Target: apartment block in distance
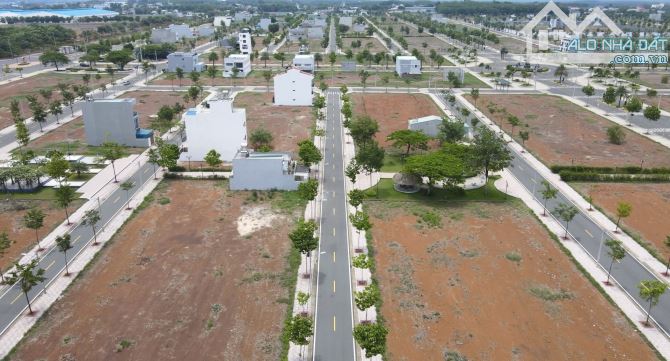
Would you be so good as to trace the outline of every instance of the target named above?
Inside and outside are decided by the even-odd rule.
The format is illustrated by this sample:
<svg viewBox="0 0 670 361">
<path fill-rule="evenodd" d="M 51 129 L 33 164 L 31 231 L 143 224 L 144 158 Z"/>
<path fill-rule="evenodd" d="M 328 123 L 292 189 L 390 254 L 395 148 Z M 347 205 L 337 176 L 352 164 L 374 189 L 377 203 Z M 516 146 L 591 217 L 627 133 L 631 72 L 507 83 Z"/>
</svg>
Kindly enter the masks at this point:
<svg viewBox="0 0 670 361">
<path fill-rule="evenodd" d="M 117 99 L 90 99 L 84 102 L 82 110 L 83 114 L 86 140 L 87 144 L 93 146 L 97 146 L 101 145 L 105 142 L 115 142 L 125 146 L 136 147 L 150 147 L 153 134 L 152 129 L 144 129 L 140 128 L 139 123 L 138 113 L 134 111 L 135 99 L 131 98 Z"/>
</svg>

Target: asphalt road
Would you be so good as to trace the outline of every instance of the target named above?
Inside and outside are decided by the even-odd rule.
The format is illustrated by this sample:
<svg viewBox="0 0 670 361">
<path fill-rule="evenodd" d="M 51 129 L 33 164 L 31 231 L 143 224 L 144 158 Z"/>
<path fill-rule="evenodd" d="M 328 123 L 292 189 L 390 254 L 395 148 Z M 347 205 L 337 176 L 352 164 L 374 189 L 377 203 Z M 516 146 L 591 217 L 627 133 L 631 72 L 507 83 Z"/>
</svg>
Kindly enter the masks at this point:
<svg viewBox="0 0 670 361">
<path fill-rule="evenodd" d="M 610 229 L 604 229 L 588 217 L 584 212 L 580 211 L 570 223 L 568 229 L 571 236 L 606 270 L 611 263 L 611 259 L 607 253 L 607 247 L 603 245 L 604 240 L 612 237 Z M 628 254 L 620 263 L 614 263 L 612 270 L 612 277 L 641 305 L 646 309 L 647 303 L 639 297 L 639 291 L 638 286 L 640 281 L 656 279 L 653 273 L 649 271 L 632 256 Z M 530 164 L 523 155 L 516 152 L 510 148 L 514 157 L 511 165 L 508 169 L 539 201 L 543 202 L 541 193 L 543 177 Z M 670 330 L 670 294 L 666 293 L 652 310 L 651 315 L 666 333 Z M 563 203 L 572 204 L 565 195 L 559 191 L 556 198 L 547 202 L 547 209 L 550 213 L 558 204 Z M 441 95 L 437 97 L 442 101 L 442 106 L 449 109 L 456 115 L 456 107 L 461 105 L 458 100 L 452 108 Z M 484 121 L 480 117 L 480 125 Z"/>
<path fill-rule="evenodd" d="M 336 36 L 337 36 L 335 27 L 334 22 L 334 17 L 331 17 L 330 27 L 329 32 L 329 36 L 328 53 L 334 52 L 337 53 L 337 49 Z"/>
<path fill-rule="evenodd" d="M 0 295 L 0 331 L 1 335 L 21 313 L 27 309 L 27 303 L 25 297 L 18 284 L 14 284 Z M 40 253 L 39 267 L 45 269 L 45 281 L 35 286 L 28 294 L 32 301 L 43 292 L 45 286 L 61 274 L 65 267 L 64 255 L 54 247 Z M 96 227 L 98 231 L 116 214 L 119 209 L 126 206 L 127 196 L 126 191 L 118 188 L 100 203 L 100 212 L 101 220 Z M 70 232 L 72 247 L 68 252 L 68 259 L 71 260 L 86 247 L 101 247 L 92 245 L 94 239 L 92 227 L 79 224 Z M 134 187 L 128 192 L 131 198 L 143 183 L 153 176 L 153 165 L 147 163 L 141 166 L 134 162 L 127 166 L 137 168 L 135 174 L 128 179 L 134 182 Z"/>
<path fill-rule="evenodd" d="M 327 119 L 324 158 L 322 215 L 318 265 L 314 343 L 314 361 L 354 361 L 354 352 L 351 284 L 349 254 L 349 242 L 347 234 L 347 212 L 342 145 L 342 128 L 340 116 L 340 95 L 338 90 L 329 90 L 327 94 Z"/>
</svg>

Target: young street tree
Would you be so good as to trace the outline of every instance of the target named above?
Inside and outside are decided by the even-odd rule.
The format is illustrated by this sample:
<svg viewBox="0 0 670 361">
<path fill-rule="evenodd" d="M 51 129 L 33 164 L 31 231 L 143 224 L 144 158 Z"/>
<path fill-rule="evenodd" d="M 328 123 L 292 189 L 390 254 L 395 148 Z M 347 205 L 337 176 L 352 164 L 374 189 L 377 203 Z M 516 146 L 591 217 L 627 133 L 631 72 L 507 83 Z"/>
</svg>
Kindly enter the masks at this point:
<svg viewBox="0 0 670 361">
<path fill-rule="evenodd" d="M 43 249 L 40 244 L 38 230 L 44 226 L 45 213 L 43 211 L 37 208 L 32 209 L 28 210 L 23 219 L 25 227 L 31 229 L 35 230 L 36 243 L 38 247 L 37 251 L 42 251 Z"/>
<path fill-rule="evenodd" d="M 618 203 L 616 212 L 617 218 L 616 227 L 614 233 L 618 233 L 619 229 L 619 225 L 622 218 L 626 218 L 631 215 L 632 210 L 632 206 L 628 203 L 624 202 L 619 202 L 621 203 Z"/>
<path fill-rule="evenodd" d="M 311 251 L 315 250 L 318 246 L 318 238 L 314 234 L 316 230 L 316 223 L 312 220 L 305 221 L 304 219 L 298 220 L 298 222 L 294 230 L 289 235 L 294 247 L 301 253 L 305 254 L 309 258 L 311 254 Z M 308 262 L 305 263 L 305 276 L 309 275 Z"/>
<path fill-rule="evenodd" d="M 222 162 L 221 158 L 221 154 L 216 151 L 215 149 L 211 149 L 205 156 L 204 159 L 206 163 L 207 163 L 209 167 L 214 168 L 218 167 Z"/>
<path fill-rule="evenodd" d="M 656 121 L 660 119 L 661 114 L 660 109 L 656 106 L 652 105 L 644 109 L 643 114 L 645 118 L 651 121 Z"/>
<path fill-rule="evenodd" d="M 625 258 L 626 254 L 625 250 L 622 245 L 622 242 L 617 240 L 608 239 L 605 244 L 609 249 L 608 254 L 611 258 L 611 262 L 608 269 L 608 275 L 607 280 L 603 283 L 610 285 L 611 272 L 614 261 L 619 262 L 624 258 Z"/>
<path fill-rule="evenodd" d="M 393 146 L 397 148 L 405 148 L 405 157 L 409 156 L 411 150 L 426 150 L 428 147 L 428 142 L 430 139 L 430 137 L 421 131 L 417 131 L 406 129 L 403 130 L 398 130 L 393 132 L 387 136 L 387 141 L 392 141 Z"/>
<path fill-rule="evenodd" d="M 622 126 L 616 125 L 614 125 L 607 128 L 607 135 L 609 139 L 610 143 L 618 145 L 620 145 L 624 143 L 626 136 L 626 134 Z"/>
<path fill-rule="evenodd" d="M 126 192 L 126 199 L 127 197 L 126 204 L 126 208 L 127 210 L 131 209 L 129 201 L 130 201 L 130 197 L 129 192 L 135 185 L 134 181 L 128 180 L 120 184 L 120 188 Z"/>
<path fill-rule="evenodd" d="M 588 103 L 589 98 L 595 94 L 595 88 L 589 84 L 590 85 L 583 86 L 581 90 L 587 97 L 587 105 Z"/>
<path fill-rule="evenodd" d="M 113 168 L 114 182 L 118 184 L 117 176 L 115 168 L 115 161 L 121 158 L 126 156 L 126 152 L 124 148 L 120 144 L 113 142 L 104 142 L 101 146 L 101 152 L 100 150 L 101 158 L 104 160 L 110 161 Z"/>
<path fill-rule="evenodd" d="M 93 245 L 98 245 L 97 238 L 97 234 L 96 227 L 98 223 L 101 219 L 100 214 L 97 209 L 90 209 L 85 212 L 82 222 L 82 225 L 91 227 L 94 237 L 94 241 Z"/>
<path fill-rule="evenodd" d="M 499 137 L 492 131 L 487 128 L 482 127 L 474 137 L 472 149 L 472 157 L 473 165 L 478 168 L 484 170 L 486 180 L 488 181 L 490 171 L 500 171 L 509 165 L 512 159 L 512 155 L 506 147 L 504 140 Z"/>
<path fill-rule="evenodd" d="M 647 301 L 649 305 L 647 311 L 647 316 L 645 322 L 646 325 L 649 325 L 650 314 L 652 307 L 657 304 L 660 298 L 665 292 L 667 289 L 668 285 L 662 281 L 656 280 L 642 280 L 638 286 L 639 290 L 640 297 Z"/>
<path fill-rule="evenodd" d="M 558 191 L 557 189 L 553 188 L 549 182 L 545 180 L 542 181 L 542 186 L 544 187 L 541 192 L 542 197 L 544 201 L 543 208 L 543 216 L 546 216 L 547 204 L 548 200 L 556 198 Z"/>
<path fill-rule="evenodd" d="M 349 204 L 358 210 L 358 206 L 362 204 L 365 197 L 365 192 L 362 190 L 356 189 L 352 189 L 348 194 Z"/>
<path fill-rule="evenodd" d="M 476 107 L 476 104 L 479 97 L 480 93 L 478 88 L 472 88 L 470 92 L 470 96 L 473 98 L 474 102 L 474 106 Z"/>
<path fill-rule="evenodd" d="M 360 166 L 355 159 L 352 159 L 345 169 L 345 175 L 352 183 L 356 183 L 356 180 L 358 175 L 361 171 L 361 167 Z"/>
<path fill-rule="evenodd" d="M 615 88 L 609 85 L 603 94 L 603 102 L 610 105 L 616 102 L 617 95 L 616 92 Z"/>
<path fill-rule="evenodd" d="M 370 283 L 372 284 L 367 285 L 363 291 L 357 292 L 354 293 L 354 297 L 355 303 L 358 309 L 365 312 L 365 323 L 368 320 L 367 315 L 367 310 L 375 305 L 379 301 L 380 297 L 380 293 L 378 288 L 375 283 Z"/>
<path fill-rule="evenodd" d="M 308 338 L 313 335 L 313 328 L 312 319 L 308 317 L 304 317 L 299 315 L 294 315 L 289 321 L 287 325 L 288 330 L 289 340 L 300 347 L 300 351 L 299 353 L 302 360 L 304 346 L 309 344 Z"/>
<path fill-rule="evenodd" d="M 358 117 L 352 121 L 349 127 L 350 133 L 357 146 L 362 147 L 372 140 L 373 136 L 379 131 L 379 126 L 376 120 L 373 119 L 368 116 L 362 116 Z"/>
<path fill-rule="evenodd" d="M 66 215 L 67 225 L 73 224 L 70 222 L 68 208 L 69 206 L 77 197 L 76 191 L 71 187 L 67 186 L 61 186 L 55 190 L 55 198 L 56 196 L 55 202 L 57 206 L 64 209 Z"/>
<path fill-rule="evenodd" d="M 307 316 L 307 310 L 305 309 L 305 305 L 306 305 L 310 297 L 311 296 L 307 293 L 300 291 L 299 290 L 296 297 L 299 304 L 303 307 L 303 311 L 301 313 L 303 316 Z"/>
<path fill-rule="evenodd" d="M 356 213 L 349 215 L 349 219 L 351 223 L 357 231 L 357 242 L 358 246 L 356 248 L 356 252 L 361 252 L 362 250 L 360 246 L 360 231 L 368 231 L 372 228 L 373 224 L 369 221 L 369 217 L 366 212 L 360 211 L 356 211 Z"/>
<path fill-rule="evenodd" d="M 313 164 L 320 162 L 322 158 L 322 154 L 321 153 L 311 140 L 304 140 L 298 143 L 299 149 L 298 154 L 301 161 L 305 166 L 309 168 Z"/>
<path fill-rule="evenodd" d="M 16 264 L 14 270 L 10 272 L 10 274 L 6 282 L 9 284 L 13 284 L 18 282 L 26 299 L 29 310 L 29 315 L 33 315 L 31 301 L 28 295 L 32 288 L 46 279 L 44 276 L 45 270 L 41 268 L 37 268 L 39 260 L 34 258 L 32 261 L 26 264 Z"/>
<path fill-rule="evenodd" d="M 379 146 L 379 145 L 376 141 L 372 140 L 364 146 L 360 147 L 355 157 L 356 162 L 370 177 L 370 181 L 372 184 L 372 174 L 380 170 L 383 165 L 383 163 L 385 156 L 385 150 Z M 376 183 L 376 194 L 378 194 L 378 190 L 379 182 Z"/>
<path fill-rule="evenodd" d="M 666 269 L 664 273 L 662 274 L 665 276 L 670 276 L 670 272 L 669 274 L 670 268 L 670 255 L 669 257 L 666 265 Z M 664 244 L 669 250 L 670 248 L 670 235 L 668 236 L 666 236 L 666 238 L 664 242 Z"/>
<path fill-rule="evenodd" d="M 311 202 L 311 201 L 315 200 L 318 193 L 318 180 L 311 178 L 306 181 L 299 184 L 298 187 L 297 192 L 301 199 L 307 202 Z M 314 219 L 316 219 L 316 201 L 312 205 L 312 214 Z"/>
<path fill-rule="evenodd" d="M 9 237 L 7 233 L 3 231 L 0 235 L 0 259 L 4 258 L 4 257 L 7 252 L 7 251 L 11 246 L 13 242 Z M 1 278 L 3 284 L 5 283 L 4 272 L 4 271 L 1 267 L 0 270 L 0 280 Z"/>
<path fill-rule="evenodd" d="M 565 234 L 562 239 L 568 239 L 569 224 L 579 211 L 575 207 L 564 203 L 560 203 L 553 211 L 558 215 L 560 219 L 566 223 L 565 228 Z"/>
<path fill-rule="evenodd" d="M 378 323 L 361 323 L 355 326 L 353 332 L 354 338 L 361 348 L 365 349 L 365 357 L 370 358 L 376 355 L 383 355 L 386 351 L 386 339 L 388 331 L 383 325 L 377 322 Z"/>
<path fill-rule="evenodd" d="M 70 234 L 64 234 L 66 235 L 56 237 L 56 240 L 55 240 L 58 250 L 64 254 L 65 266 L 66 272 L 65 276 L 69 276 L 68 261 L 67 255 L 67 251 L 73 248 L 73 247 L 70 240 L 71 238 Z"/>
<path fill-rule="evenodd" d="M 352 263 L 355 268 L 364 269 L 370 269 L 372 266 L 372 261 L 367 255 L 367 254 L 362 253 L 357 256 L 353 257 L 352 262 Z M 359 279 L 357 282 L 358 285 L 364 285 L 368 282 L 362 279 Z"/>
</svg>

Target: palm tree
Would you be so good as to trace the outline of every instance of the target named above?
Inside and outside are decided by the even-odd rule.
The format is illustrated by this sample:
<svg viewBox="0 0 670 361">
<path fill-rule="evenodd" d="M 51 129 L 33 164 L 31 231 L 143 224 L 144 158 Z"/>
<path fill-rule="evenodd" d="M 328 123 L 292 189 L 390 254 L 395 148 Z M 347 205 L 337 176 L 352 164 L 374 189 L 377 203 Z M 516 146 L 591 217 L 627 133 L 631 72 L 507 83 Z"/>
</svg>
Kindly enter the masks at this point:
<svg viewBox="0 0 670 361">
<path fill-rule="evenodd" d="M 85 212 L 83 219 L 81 224 L 85 226 L 91 226 L 92 228 L 93 233 L 94 237 L 94 241 L 93 245 L 98 245 L 97 238 L 96 225 L 101 219 L 99 211 L 95 209 L 92 209 Z"/>
<path fill-rule="evenodd" d="M 184 71 L 182 68 L 178 67 L 177 67 L 175 71 L 176 72 L 176 76 L 179 80 L 179 87 L 183 86 L 182 85 L 182 80 L 184 77 Z"/>
<path fill-rule="evenodd" d="M 29 310 L 29 315 L 33 315 L 33 312 L 28 294 L 33 287 L 47 279 L 43 276 L 46 270 L 39 268 L 35 269 L 38 265 L 38 259 L 34 259 L 30 262 L 22 265 L 17 263 L 14 270 L 10 272 L 10 275 L 7 279 L 7 283 L 13 284 L 18 282 L 25 296 Z"/>
<path fill-rule="evenodd" d="M 68 262 L 67 253 L 68 250 L 73 248 L 70 241 L 71 237 L 70 234 L 64 234 L 66 235 L 56 237 L 55 241 L 58 248 L 60 252 L 63 252 L 65 261 L 66 276 L 69 276 Z"/>
<path fill-rule="evenodd" d="M 549 199 L 553 199 L 556 198 L 557 193 L 557 189 L 553 188 L 549 182 L 545 180 L 541 183 L 544 187 L 544 188 L 541 192 L 543 200 L 544 200 L 543 209 L 543 216 L 546 216 L 547 202 Z"/>
<path fill-rule="evenodd" d="M 266 51 L 262 53 L 260 57 L 260 60 L 264 61 L 264 67 L 267 67 L 267 61 L 270 60 L 269 53 Z"/>
<path fill-rule="evenodd" d="M 218 54 L 215 52 L 210 52 L 208 55 L 208 61 L 210 61 L 212 65 L 212 68 L 216 67 L 215 66 L 215 64 L 214 64 L 219 58 Z"/>
</svg>

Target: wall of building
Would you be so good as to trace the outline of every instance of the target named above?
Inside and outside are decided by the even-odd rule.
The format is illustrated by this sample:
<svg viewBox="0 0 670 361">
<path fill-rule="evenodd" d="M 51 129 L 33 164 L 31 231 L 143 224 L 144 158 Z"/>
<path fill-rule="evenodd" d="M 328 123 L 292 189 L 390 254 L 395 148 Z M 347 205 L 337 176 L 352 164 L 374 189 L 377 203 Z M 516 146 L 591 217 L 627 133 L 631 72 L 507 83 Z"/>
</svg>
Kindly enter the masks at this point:
<svg viewBox="0 0 670 361">
<path fill-rule="evenodd" d="M 168 62 L 167 69 L 168 72 L 175 72 L 177 68 L 181 68 L 185 73 L 189 73 L 193 71 L 199 72 L 202 71 L 203 63 L 199 61 L 199 57 L 197 54 L 189 53 L 170 53 L 167 58 Z"/>
<path fill-rule="evenodd" d="M 182 154 L 180 159 L 187 160 L 189 155 L 193 161 L 203 161 L 205 156 L 210 150 L 214 149 L 221 154 L 221 159 L 225 162 L 231 162 L 243 144 L 246 144 L 247 133 L 246 128 L 246 109 L 232 109 L 232 99 L 225 100 L 213 100 L 209 102 L 209 109 L 202 105 L 195 109 L 190 109 L 184 113 L 183 118 L 187 138 L 186 145 L 188 152 Z"/>
<path fill-rule="evenodd" d="M 286 73 L 278 75 L 274 77 L 274 104 L 279 105 L 310 106 L 312 105 L 313 94 L 312 90 L 313 76 L 303 73 L 296 69 L 291 69 Z"/>
<path fill-rule="evenodd" d="M 133 108 L 135 103 L 134 99 L 118 100 L 91 100 L 84 102 L 82 109 L 83 113 L 86 141 L 88 145 L 94 146 L 98 146 L 106 142 L 115 142 L 125 146 L 140 147 L 149 147 L 151 140 L 147 138 L 136 138 L 136 133 L 139 126 Z"/>
<path fill-rule="evenodd" d="M 284 171 L 284 159 L 277 157 L 264 159 L 262 158 L 237 158 L 233 160 L 233 174 L 230 179 L 230 190 L 270 190 L 274 189 L 281 190 L 296 190 L 300 182 L 295 180 L 295 175 Z"/>
</svg>

